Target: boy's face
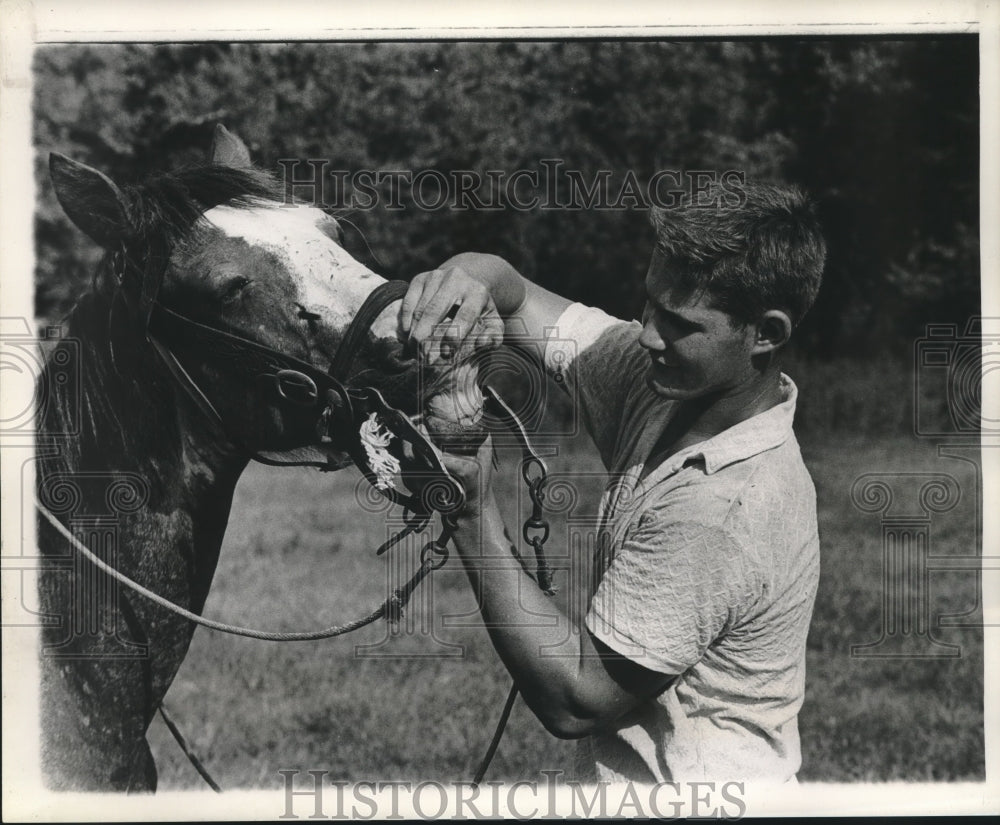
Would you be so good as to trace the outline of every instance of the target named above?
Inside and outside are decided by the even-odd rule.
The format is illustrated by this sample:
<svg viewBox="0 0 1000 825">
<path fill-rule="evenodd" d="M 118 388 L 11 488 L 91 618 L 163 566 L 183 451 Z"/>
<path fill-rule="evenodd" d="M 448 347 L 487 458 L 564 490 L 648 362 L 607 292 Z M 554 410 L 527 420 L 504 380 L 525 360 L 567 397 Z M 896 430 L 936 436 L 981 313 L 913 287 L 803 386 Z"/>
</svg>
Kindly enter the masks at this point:
<svg viewBox="0 0 1000 825">
<path fill-rule="evenodd" d="M 726 313 L 711 306 L 711 297 L 705 294 L 681 297 L 677 294 L 670 271 L 659 253 L 655 251 L 645 280 L 647 297 L 639 343 L 648 350 L 652 361 L 646 376 L 647 384 L 661 397 L 677 400 L 698 398 L 709 394 L 730 395 L 745 387 L 755 377 L 750 358 L 757 332 L 754 324 L 733 327 Z"/>
</svg>

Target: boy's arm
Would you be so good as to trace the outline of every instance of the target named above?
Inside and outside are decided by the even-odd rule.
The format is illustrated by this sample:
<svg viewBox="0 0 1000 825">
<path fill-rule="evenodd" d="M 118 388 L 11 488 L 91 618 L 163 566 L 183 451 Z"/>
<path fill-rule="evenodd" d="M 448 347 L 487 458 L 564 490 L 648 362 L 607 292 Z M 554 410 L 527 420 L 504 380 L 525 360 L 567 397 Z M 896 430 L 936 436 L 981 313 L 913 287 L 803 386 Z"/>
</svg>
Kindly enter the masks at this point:
<svg viewBox="0 0 1000 825">
<path fill-rule="evenodd" d="M 491 486 L 491 444 L 488 439 L 475 460 L 446 454 L 446 465 L 461 479 L 469 496 L 466 506 L 458 516 L 454 542 L 471 583 L 492 642 L 532 711 L 551 733 L 561 738 L 576 738 L 596 733 L 669 685 L 675 675 L 653 671 L 611 650 L 592 636 L 581 620 L 568 634 L 565 620 L 557 622 L 533 621 L 531 617 L 549 615 L 557 609 L 519 564 L 504 564 L 511 557 L 504 538 L 502 519 Z"/>
<path fill-rule="evenodd" d="M 504 537 L 502 520 L 489 485 L 492 443 L 488 438 L 476 460 L 445 454 L 446 467 L 461 480 L 468 496 L 466 509 L 459 517 L 454 540 L 472 585 L 492 641 L 532 711 L 552 734 L 564 738 L 577 738 L 597 732 L 667 686 L 675 675 L 651 670 L 615 652 L 594 638 L 581 621 L 567 636 L 565 621 L 551 625 L 531 621 L 531 615 L 543 615 L 556 609 L 519 565 L 498 565 L 496 560 L 510 558 Z M 552 328 L 571 302 L 528 281 L 498 256 L 467 253 L 450 258 L 439 269 L 415 275 L 400 312 L 400 329 L 423 348 L 425 356 L 434 361 L 436 348 L 442 341 L 458 348 L 465 339 L 475 336 L 477 346 L 499 345 L 499 326 L 488 329 L 481 319 L 503 319 L 505 337 L 511 343 L 543 341 L 546 329 Z M 436 325 L 450 318 L 449 329 L 443 336 L 434 334 Z"/>
</svg>

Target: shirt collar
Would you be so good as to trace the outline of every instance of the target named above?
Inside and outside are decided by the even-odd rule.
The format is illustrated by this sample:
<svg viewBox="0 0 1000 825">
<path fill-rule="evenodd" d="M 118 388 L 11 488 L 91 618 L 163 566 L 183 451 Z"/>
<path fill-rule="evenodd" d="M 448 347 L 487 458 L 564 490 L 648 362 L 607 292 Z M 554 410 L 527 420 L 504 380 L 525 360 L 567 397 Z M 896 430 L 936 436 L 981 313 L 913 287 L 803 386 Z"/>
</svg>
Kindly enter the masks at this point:
<svg viewBox="0 0 1000 825">
<path fill-rule="evenodd" d="M 712 474 L 725 467 L 779 446 L 791 436 L 798 389 L 790 378 L 782 372 L 779 387 L 783 400 L 773 407 L 741 422 L 706 440 L 679 452 L 669 458 L 660 472 L 655 473 L 661 477 L 675 472 L 688 462 L 699 459 L 703 462 L 706 474 Z"/>
</svg>

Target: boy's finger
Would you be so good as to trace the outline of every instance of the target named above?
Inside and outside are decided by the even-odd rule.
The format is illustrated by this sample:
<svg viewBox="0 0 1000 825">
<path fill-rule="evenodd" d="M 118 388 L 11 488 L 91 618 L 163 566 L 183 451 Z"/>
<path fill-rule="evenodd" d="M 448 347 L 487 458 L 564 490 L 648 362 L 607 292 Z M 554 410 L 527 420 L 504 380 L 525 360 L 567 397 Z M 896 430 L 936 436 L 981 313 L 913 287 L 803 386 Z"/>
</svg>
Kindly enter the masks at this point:
<svg viewBox="0 0 1000 825">
<path fill-rule="evenodd" d="M 411 280 L 409 288 L 403 299 L 399 315 L 399 325 L 403 334 L 408 336 L 413 318 L 414 312 L 421 300 L 429 273 L 425 272 L 417 275 Z"/>
<path fill-rule="evenodd" d="M 433 285 L 435 291 L 430 293 L 431 286 L 425 288 L 421 301 L 414 314 L 414 321 L 411 327 L 410 338 L 423 342 L 435 334 L 435 329 L 448 315 L 455 303 L 453 294 L 439 282 Z"/>
</svg>

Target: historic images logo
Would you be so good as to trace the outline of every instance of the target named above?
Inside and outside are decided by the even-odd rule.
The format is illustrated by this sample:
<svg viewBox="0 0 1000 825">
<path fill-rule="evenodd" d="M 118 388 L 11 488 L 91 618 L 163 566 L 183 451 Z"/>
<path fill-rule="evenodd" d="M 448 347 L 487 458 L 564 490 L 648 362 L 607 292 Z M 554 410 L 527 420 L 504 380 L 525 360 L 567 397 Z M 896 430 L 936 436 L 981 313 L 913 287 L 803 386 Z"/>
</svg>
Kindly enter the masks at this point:
<svg viewBox="0 0 1000 825">
<path fill-rule="evenodd" d="M 962 524 L 981 543 L 982 517 L 982 449 L 990 448 L 1000 430 L 1000 420 L 988 414 L 983 404 L 984 388 L 1000 374 L 1000 319 L 973 317 L 961 328 L 955 324 L 930 324 L 914 347 L 913 435 L 935 443 L 939 460 L 952 459 L 974 470 L 971 485 L 949 472 L 870 472 L 856 479 L 850 495 L 856 509 L 879 516 L 881 545 L 881 624 L 878 637 L 870 642 L 850 646 L 853 658 L 955 658 L 962 655 L 962 647 L 936 638 L 935 627 L 981 627 L 981 573 L 1000 569 L 1000 556 L 984 556 L 979 545 L 963 554 L 934 552 L 934 532 L 946 533 L 951 525 Z M 935 615 L 931 584 L 935 575 L 951 572 L 971 574 L 969 590 L 976 602 L 965 612 Z"/>
<path fill-rule="evenodd" d="M 560 159 L 541 159 L 535 169 L 501 170 L 383 170 L 363 169 L 354 171 L 330 169 L 330 159 L 284 159 L 279 160 L 290 206 L 296 199 L 329 209 L 369 210 L 379 207 L 392 211 L 412 208 L 424 211 L 461 210 L 648 210 L 652 205 L 666 210 L 686 205 L 707 208 L 738 208 L 745 203 L 745 172 L 738 170 L 659 170 L 642 179 L 632 169 L 621 173 L 606 169 L 588 173 L 567 167 Z"/>
<path fill-rule="evenodd" d="M 663 782 L 641 785 L 630 782 L 612 784 L 605 782 L 584 785 L 575 781 L 562 781 L 562 770 L 542 770 L 543 781 L 522 780 L 511 783 L 489 781 L 477 786 L 467 782 L 343 781 L 331 779 L 327 769 L 279 769 L 284 785 L 284 808 L 278 819 L 416 819 L 420 820 L 508 818 L 527 819 L 567 819 L 574 818 L 740 819 L 747 813 L 746 784 L 734 781 Z"/>
</svg>

